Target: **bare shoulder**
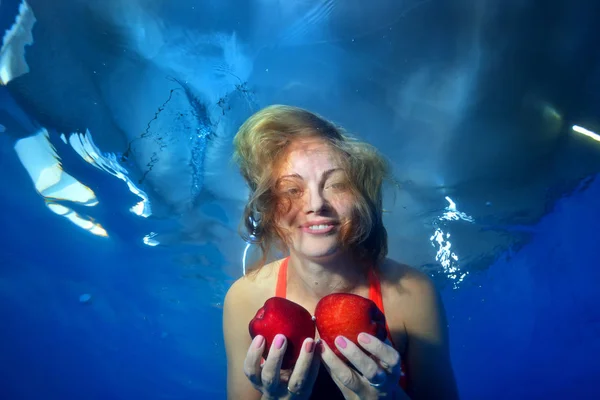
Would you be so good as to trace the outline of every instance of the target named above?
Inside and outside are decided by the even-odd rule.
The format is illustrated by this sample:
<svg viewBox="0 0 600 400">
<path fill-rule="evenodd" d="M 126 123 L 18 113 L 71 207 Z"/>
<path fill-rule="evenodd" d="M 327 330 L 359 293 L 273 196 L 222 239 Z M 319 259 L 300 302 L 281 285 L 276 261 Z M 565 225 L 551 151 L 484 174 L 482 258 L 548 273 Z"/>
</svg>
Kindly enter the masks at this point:
<svg viewBox="0 0 600 400">
<path fill-rule="evenodd" d="M 393 310 L 397 312 L 386 313 L 386 317 L 390 319 L 390 327 L 394 326 L 396 332 L 400 331 L 401 342 L 407 340 L 407 336 L 418 331 L 427 330 L 433 325 L 443 324 L 444 318 L 440 297 L 431 277 L 417 269 L 387 258 L 380 268 L 382 277 L 381 281 L 385 310 Z"/>
<path fill-rule="evenodd" d="M 412 399 L 438 399 L 453 400 L 459 398 L 450 357 L 447 322 L 441 298 L 431 278 L 426 274 L 414 268 L 387 259 L 381 267 L 382 289 L 386 311 L 386 319 L 390 318 L 390 328 L 395 338 L 401 345 L 399 349 L 409 371 L 407 392 Z"/>
<path fill-rule="evenodd" d="M 387 258 L 381 266 L 382 284 L 386 286 L 396 294 L 403 297 L 408 297 L 417 299 L 425 297 L 426 298 L 437 295 L 436 289 L 430 277 L 424 273 L 413 267 L 398 262 Z"/>
<path fill-rule="evenodd" d="M 239 313 L 246 309 L 255 311 L 263 305 L 266 300 L 274 295 L 276 281 L 278 269 L 282 261 L 278 260 L 264 266 L 257 271 L 241 277 L 233 283 L 226 294 L 224 307 L 235 308 Z"/>
</svg>

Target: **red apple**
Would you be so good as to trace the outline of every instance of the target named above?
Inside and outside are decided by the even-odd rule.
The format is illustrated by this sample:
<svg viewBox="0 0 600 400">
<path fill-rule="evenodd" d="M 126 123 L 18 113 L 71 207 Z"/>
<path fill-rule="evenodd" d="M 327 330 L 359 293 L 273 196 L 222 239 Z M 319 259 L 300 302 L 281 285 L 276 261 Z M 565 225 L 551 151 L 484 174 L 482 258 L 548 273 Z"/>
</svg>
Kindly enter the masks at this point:
<svg viewBox="0 0 600 400">
<path fill-rule="evenodd" d="M 336 355 L 346 362 L 348 361 L 339 351 L 334 342 L 337 336 L 341 335 L 357 344 L 358 336 L 360 332 L 365 332 L 374 336 L 381 340 L 385 339 L 387 335 L 385 316 L 383 314 L 372 300 L 358 295 L 345 293 L 333 293 L 322 298 L 318 303 L 315 310 L 316 326 L 320 337 L 333 351 Z"/>
<path fill-rule="evenodd" d="M 249 323 L 249 331 L 252 338 L 258 335 L 262 335 L 265 339 L 266 343 L 263 357 L 266 359 L 271 345 L 276 335 L 281 334 L 285 336 L 287 340 L 287 348 L 282 363 L 282 369 L 288 369 L 293 368 L 299 356 L 303 342 L 307 338 L 315 338 L 315 326 L 310 313 L 300 305 L 284 298 L 278 297 L 271 297 L 264 304 L 257 312 L 255 316 Z"/>
</svg>

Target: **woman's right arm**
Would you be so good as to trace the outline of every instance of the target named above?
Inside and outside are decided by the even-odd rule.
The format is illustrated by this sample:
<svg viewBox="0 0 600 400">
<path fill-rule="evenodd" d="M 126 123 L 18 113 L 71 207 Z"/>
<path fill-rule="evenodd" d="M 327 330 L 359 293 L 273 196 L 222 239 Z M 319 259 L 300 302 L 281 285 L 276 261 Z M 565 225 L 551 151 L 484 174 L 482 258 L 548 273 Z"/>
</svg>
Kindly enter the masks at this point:
<svg viewBox="0 0 600 400">
<path fill-rule="evenodd" d="M 249 315 L 249 303 L 246 298 L 244 287 L 245 282 L 238 280 L 231 287 L 228 291 L 224 300 L 223 317 L 223 326 L 224 338 L 227 361 L 227 398 L 231 400 L 245 399 L 252 400 L 257 400 L 261 399 L 261 393 L 256 390 L 244 373 L 244 363 L 251 341 L 248 329 L 248 325 L 252 316 Z"/>
</svg>

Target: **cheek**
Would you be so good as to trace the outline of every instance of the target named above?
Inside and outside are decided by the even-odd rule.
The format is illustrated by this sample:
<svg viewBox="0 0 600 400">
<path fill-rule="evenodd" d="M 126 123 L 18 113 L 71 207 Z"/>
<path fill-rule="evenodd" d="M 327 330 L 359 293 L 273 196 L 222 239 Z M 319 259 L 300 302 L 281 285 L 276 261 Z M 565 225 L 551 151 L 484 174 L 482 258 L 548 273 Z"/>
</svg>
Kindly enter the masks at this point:
<svg viewBox="0 0 600 400">
<path fill-rule="evenodd" d="M 343 215 L 348 215 L 352 213 L 354 206 L 354 197 L 348 194 L 346 195 L 342 195 L 336 196 L 333 200 L 332 198 L 332 203 L 338 214 Z"/>
<path fill-rule="evenodd" d="M 282 224 L 287 224 L 291 223 L 301 208 L 298 200 L 292 200 L 288 199 L 280 202 L 277 206 L 277 214 L 276 219 Z"/>
</svg>

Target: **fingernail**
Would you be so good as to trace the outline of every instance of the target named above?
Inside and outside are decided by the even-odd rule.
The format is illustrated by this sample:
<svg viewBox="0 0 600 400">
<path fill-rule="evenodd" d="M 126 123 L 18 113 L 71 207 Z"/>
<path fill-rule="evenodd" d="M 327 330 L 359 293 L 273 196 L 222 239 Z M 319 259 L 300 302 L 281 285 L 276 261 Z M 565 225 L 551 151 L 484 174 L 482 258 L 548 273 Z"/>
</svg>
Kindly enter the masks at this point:
<svg viewBox="0 0 600 400">
<path fill-rule="evenodd" d="M 371 339 L 370 335 L 369 335 L 365 333 L 360 333 L 358 337 L 358 340 L 363 343 L 366 344 L 367 344 L 371 343 Z"/>
<path fill-rule="evenodd" d="M 315 346 L 317 353 L 318 354 L 322 354 L 324 350 L 324 347 L 322 342 L 321 339 L 318 339 L 316 342 Z"/>
<path fill-rule="evenodd" d="M 305 343 L 305 351 L 308 353 L 312 353 L 314 349 L 315 345 L 315 342 L 312 340 L 310 340 Z"/>
<path fill-rule="evenodd" d="M 276 349 L 281 349 L 284 343 L 285 339 L 285 338 L 283 335 L 277 334 L 274 341 L 274 345 Z"/>
<path fill-rule="evenodd" d="M 264 342 L 264 337 L 259 335 L 254 338 L 254 348 L 260 348 Z"/>
<path fill-rule="evenodd" d="M 322 354 L 324 352 L 325 348 L 323 342 L 322 343 L 321 339 L 318 339 L 316 343 L 316 349 L 318 354 Z"/>
<path fill-rule="evenodd" d="M 336 344 L 343 349 L 345 349 L 347 345 L 347 343 L 345 339 L 341 336 L 338 336 L 335 341 Z"/>
</svg>

